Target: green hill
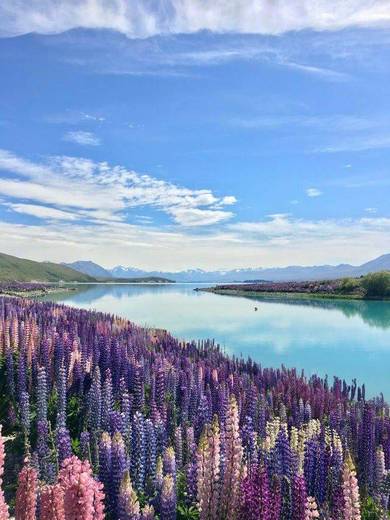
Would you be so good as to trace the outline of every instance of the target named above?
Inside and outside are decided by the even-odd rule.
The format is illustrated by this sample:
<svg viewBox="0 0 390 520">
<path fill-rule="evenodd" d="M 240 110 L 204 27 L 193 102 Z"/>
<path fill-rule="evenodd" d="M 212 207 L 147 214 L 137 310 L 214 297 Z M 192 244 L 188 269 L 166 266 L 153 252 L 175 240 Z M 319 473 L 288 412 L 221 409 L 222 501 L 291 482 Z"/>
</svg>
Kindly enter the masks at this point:
<svg viewBox="0 0 390 520">
<path fill-rule="evenodd" d="M 13 281 L 28 282 L 32 281 L 43 282 L 56 282 L 60 281 L 69 282 L 89 282 L 96 280 L 92 277 L 65 266 L 50 262 L 40 262 L 24 259 L 1 253 L 0 254 L 0 281 Z"/>
</svg>

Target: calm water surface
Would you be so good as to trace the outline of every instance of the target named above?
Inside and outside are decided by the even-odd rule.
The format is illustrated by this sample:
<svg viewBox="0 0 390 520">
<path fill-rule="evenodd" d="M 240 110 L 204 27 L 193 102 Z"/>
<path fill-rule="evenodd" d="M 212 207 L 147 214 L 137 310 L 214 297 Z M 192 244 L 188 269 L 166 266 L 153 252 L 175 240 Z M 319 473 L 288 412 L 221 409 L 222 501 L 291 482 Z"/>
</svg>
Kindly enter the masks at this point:
<svg viewBox="0 0 390 520">
<path fill-rule="evenodd" d="M 350 381 L 355 376 L 360 383 L 365 382 L 368 394 L 372 395 L 382 392 L 390 400 L 390 302 L 337 301 L 333 300 L 301 301 L 267 300 L 225 296 L 193 291 L 196 285 L 188 284 L 160 285 L 126 285 L 84 285 L 80 291 L 52 296 L 48 299 L 59 301 L 69 305 L 121 315 L 139 324 L 166 329 L 179 338 L 188 339 L 198 339 L 213 338 L 224 347 L 228 354 L 250 356 L 264 366 L 276 367 L 282 364 L 304 370 L 306 374 L 336 375 Z"/>
</svg>

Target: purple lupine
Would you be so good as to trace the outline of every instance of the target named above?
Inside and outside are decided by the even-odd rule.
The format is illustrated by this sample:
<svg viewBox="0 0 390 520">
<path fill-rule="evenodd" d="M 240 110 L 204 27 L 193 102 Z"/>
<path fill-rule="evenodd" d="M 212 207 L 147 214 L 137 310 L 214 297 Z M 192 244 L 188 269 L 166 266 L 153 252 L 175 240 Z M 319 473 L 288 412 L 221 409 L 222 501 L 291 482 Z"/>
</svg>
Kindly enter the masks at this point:
<svg viewBox="0 0 390 520">
<path fill-rule="evenodd" d="M 61 366 L 59 369 L 57 379 L 57 392 L 58 396 L 57 411 L 57 428 L 62 428 L 66 426 L 66 406 L 67 402 L 66 391 L 67 393 L 66 384 L 66 370 L 64 366 Z"/>
<path fill-rule="evenodd" d="M 142 491 L 144 486 L 145 476 L 145 461 L 146 453 L 144 416 L 139 412 L 135 412 L 133 419 L 132 429 L 131 460 L 131 476 L 133 484 L 138 491 Z"/>
<path fill-rule="evenodd" d="M 117 518 L 119 513 L 118 504 L 120 486 L 125 473 L 128 469 L 128 465 L 125 446 L 123 439 L 120 432 L 116 432 L 112 438 L 111 449 L 111 480 L 110 480 L 112 495 L 112 509 L 113 517 Z"/>
<path fill-rule="evenodd" d="M 161 520 L 176 520 L 176 496 L 175 483 L 172 475 L 168 474 L 169 475 L 164 476 L 162 485 L 160 501 L 160 514 Z"/>
<path fill-rule="evenodd" d="M 87 460 L 91 463 L 91 454 L 90 439 L 91 437 L 89 432 L 87 431 L 83 431 L 80 435 L 80 456 L 81 460 Z"/>
<path fill-rule="evenodd" d="M 111 372 L 108 368 L 105 374 L 105 376 L 102 393 L 102 428 L 106 431 L 110 431 L 111 421 L 111 414 L 113 410 L 113 392 Z"/>
<path fill-rule="evenodd" d="M 164 474 L 171 474 L 174 480 L 176 480 L 176 467 L 175 452 L 173 448 L 172 447 L 168 447 L 164 452 L 163 457 L 163 468 Z"/>
<path fill-rule="evenodd" d="M 56 444 L 58 456 L 58 460 L 60 464 L 66 459 L 72 456 L 71 440 L 68 429 L 65 427 L 61 427 L 56 429 Z"/>
<path fill-rule="evenodd" d="M 305 516 L 307 497 L 305 481 L 302 475 L 295 475 L 292 482 L 292 513 L 291 520 L 305 520 Z"/>
<path fill-rule="evenodd" d="M 153 424 L 150 419 L 145 419 L 145 442 L 146 446 L 145 453 L 145 465 L 146 479 L 153 483 L 156 471 L 157 455 L 157 449 L 155 429 Z"/>
<path fill-rule="evenodd" d="M 89 415 L 88 420 L 90 429 L 95 432 L 99 431 L 101 427 L 102 408 L 101 387 L 101 380 L 100 371 L 97 366 L 94 371 L 92 383 L 89 393 L 88 397 L 89 403 Z"/>
<path fill-rule="evenodd" d="M 22 392 L 20 399 L 20 420 L 25 436 L 25 440 L 27 443 L 30 430 L 31 421 L 30 418 L 30 407 L 29 394 L 26 392 Z"/>
</svg>

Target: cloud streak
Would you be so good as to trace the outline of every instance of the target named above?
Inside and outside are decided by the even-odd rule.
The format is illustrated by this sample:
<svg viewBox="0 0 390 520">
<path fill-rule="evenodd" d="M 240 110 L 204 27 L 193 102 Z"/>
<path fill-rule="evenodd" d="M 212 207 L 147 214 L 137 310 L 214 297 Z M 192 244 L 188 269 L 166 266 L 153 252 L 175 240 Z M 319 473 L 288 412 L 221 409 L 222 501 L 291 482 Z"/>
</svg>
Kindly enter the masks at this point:
<svg viewBox="0 0 390 520">
<path fill-rule="evenodd" d="M 333 30 L 353 26 L 387 26 L 390 21 L 390 6 L 387 0 L 373 0 L 368 3 L 364 0 L 350 0 L 344 3 L 337 0 L 319 0 L 315 3 L 310 0 L 291 0 L 287 2 L 281 0 L 259 2 L 255 0 L 242 1 L 238 0 L 158 0 L 154 1 L 136 0 L 129 2 L 125 0 L 59 0 L 55 2 L 51 0 L 3 0 L 0 10 L 1 30 L 2 35 L 16 35 L 34 32 L 46 34 L 62 32 L 76 27 L 109 29 L 118 31 L 130 37 L 142 38 L 158 34 L 192 33 L 202 30 L 243 33 L 276 34 L 304 29 L 325 30 Z"/>
<path fill-rule="evenodd" d="M 101 145 L 101 141 L 96 135 L 91 132 L 86 131 L 82 131 L 70 131 L 65 134 L 64 139 L 66 141 L 72 142 L 83 146 L 97 146 Z"/>
<path fill-rule="evenodd" d="M 14 199 L 26 199 L 44 207 L 51 205 L 57 210 L 72 214 L 80 220 L 101 221 L 127 221 L 129 212 L 134 208 L 147 206 L 166 213 L 177 224 L 183 226 L 206 226 L 227 220 L 233 216 L 233 212 L 222 209 L 235 203 L 235 197 L 230 195 L 220 198 L 207 189 L 193 190 L 160 180 L 147 174 L 141 174 L 120 166 L 111 166 L 105 162 L 97 163 L 88 159 L 63 156 L 51 158 L 45 163 L 34 163 L 5 150 L 0 150 L 0 169 L 10 173 L 11 177 L 0 178 L 0 193 Z M 32 210 L 31 206 L 27 207 L 20 202 L 15 206 L 18 213 L 24 212 L 42 218 L 50 218 L 48 210 L 42 209 L 39 215 L 37 209 Z"/>
</svg>

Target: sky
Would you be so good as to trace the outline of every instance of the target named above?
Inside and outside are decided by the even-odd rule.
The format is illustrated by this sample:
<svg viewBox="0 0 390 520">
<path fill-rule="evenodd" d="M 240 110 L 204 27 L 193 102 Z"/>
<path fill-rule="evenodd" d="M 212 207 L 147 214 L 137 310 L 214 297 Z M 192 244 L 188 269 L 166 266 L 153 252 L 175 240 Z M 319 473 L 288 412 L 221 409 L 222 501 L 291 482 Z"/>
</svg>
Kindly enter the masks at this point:
<svg viewBox="0 0 390 520">
<path fill-rule="evenodd" d="M 351 263 L 356 265 L 390 251 L 390 3 L 386 0 L 288 0 L 246 0 L 3 0 L 0 5 L 0 252 L 37 260 L 65 261 L 92 260 L 106 267 L 122 265 L 147 269 L 178 270 L 190 268 L 225 269 L 248 267 Z"/>
</svg>

